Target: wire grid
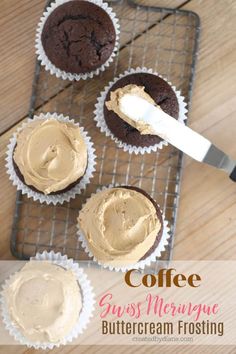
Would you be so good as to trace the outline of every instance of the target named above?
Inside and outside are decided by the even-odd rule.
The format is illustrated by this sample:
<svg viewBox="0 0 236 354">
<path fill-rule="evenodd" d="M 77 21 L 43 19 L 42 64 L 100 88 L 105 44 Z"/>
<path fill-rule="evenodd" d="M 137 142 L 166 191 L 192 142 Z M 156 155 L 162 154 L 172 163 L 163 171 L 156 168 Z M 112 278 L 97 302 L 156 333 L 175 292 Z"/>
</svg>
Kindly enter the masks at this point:
<svg viewBox="0 0 236 354">
<path fill-rule="evenodd" d="M 119 18 L 121 27 L 120 46 L 118 54 L 111 66 L 103 73 L 92 79 L 72 83 L 58 79 L 46 72 L 37 62 L 29 115 L 31 116 L 40 112 L 56 112 L 68 115 L 85 127 L 95 144 L 97 157 L 96 173 L 90 184 L 83 193 L 74 200 L 61 206 L 49 206 L 35 202 L 17 192 L 16 206 L 11 239 L 11 251 L 17 258 L 26 259 L 44 250 L 52 250 L 61 252 L 77 260 L 89 260 L 88 256 L 81 247 L 76 234 L 76 220 L 80 209 L 85 200 L 101 186 L 118 183 L 120 184 L 137 186 L 143 189 L 153 197 L 160 205 L 171 228 L 171 236 L 168 247 L 162 255 L 161 260 L 169 260 L 172 253 L 179 195 L 182 160 L 182 154 L 174 148 L 169 146 L 155 153 L 140 155 L 129 154 L 118 148 L 112 140 L 107 138 L 96 128 L 93 115 L 94 106 L 97 97 L 106 84 L 116 76 L 131 67 L 144 66 L 152 68 L 169 80 L 181 91 L 189 104 L 191 95 L 200 29 L 198 16 L 192 12 L 175 9 L 157 8 L 139 5 L 131 1 L 124 0 L 111 2 L 114 10 Z M 159 262 L 151 266 L 153 270 Z"/>
</svg>

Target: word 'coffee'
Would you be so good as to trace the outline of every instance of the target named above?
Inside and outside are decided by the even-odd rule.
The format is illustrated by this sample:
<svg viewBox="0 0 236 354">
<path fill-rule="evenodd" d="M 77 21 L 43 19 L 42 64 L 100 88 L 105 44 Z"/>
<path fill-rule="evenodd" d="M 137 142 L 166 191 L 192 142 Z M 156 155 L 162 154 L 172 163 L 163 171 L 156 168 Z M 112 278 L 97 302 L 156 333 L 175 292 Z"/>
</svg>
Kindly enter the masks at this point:
<svg viewBox="0 0 236 354">
<path fill-rule="evenodd" d="M 166 269 L 164 268 L 159 270 L 158 274 L 143 274 L 141 280 L 139 275 L 137 278 L 137 272 L 141 273 L 141 271 L 134 269 L 129 270 L 125 275 L 125 281 L 128 286 L 133 287 L 145 286 L 150 288 L 155 286 L 160 287 L 169 287 L 173 286 L 181 288 L 187 286 L 194 287 L 199 287 L 201 279 L 200 275 L 196 274 L 186 275 L 176 273 L 176 269 L 172 268 Z"/>
</svg>

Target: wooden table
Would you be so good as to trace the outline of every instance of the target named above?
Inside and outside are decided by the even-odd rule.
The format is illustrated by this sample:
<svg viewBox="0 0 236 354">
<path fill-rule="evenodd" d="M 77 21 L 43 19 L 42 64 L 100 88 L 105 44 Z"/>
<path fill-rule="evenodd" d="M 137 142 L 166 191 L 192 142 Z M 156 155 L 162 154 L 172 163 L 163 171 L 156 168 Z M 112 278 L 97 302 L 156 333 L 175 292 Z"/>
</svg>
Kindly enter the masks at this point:
<svg viewBox="0 0 236 354">
<path fill-rule="evenodd" d="M 235 48 L 236 40 L 235 32 L 236 28 L 235 16 L 236 12 L 236 4 L 234 0 L 151 0 L 142 2 L 163 6 L 178 7 L 197 12 L 201 18 L 202 30 L 196 78 L 189 124 L 194 129 L 204 135 L 233 157 L 236 157 L 236 121 L 234 115 L 235 106 L 236 54 Z M 1 99 L 0 126 L 0 165 L 0 178 L 1 182 L 0 195 L 1 204 L 0 217 L 1 226 L 0 253 L 0 259 L 13 259 L 9 247 L 9 239 L 14 208 L 16 190 L 11 184 L 5 172 L 4 162 L 6 146 L 10 136 L 14 130 L 14 126 L 27 116 L 34 68 L 34 44 L 35 28 L 44 4 L 44 0 L 33 1 L 29 0 L 3 0 L 1 4 L 0 22 L 1 36 L 1 60 L 0 64 L 1 76 L 0 95 Z M 229 180 L 225 174 L 199 164 L 191 159 L 185 158 L 174 253 L 174 259 L 184 260 L 199 259 L 209 260 L 220 259 L 235 259 L 236 239 L 236 185 Z M 139 346 L 110 348 L 100 347 L 67 347 L 52 352 L 75 353 L 79 352 L 90 353 L 108 353 L 112 351 L 122 353 L 146 352 L 145 347 Z M 172 347 L 161 347 L 161 353 L 202 353 L 203 348 L 186 347 Z M 228 347 L 221 347 L 213 348 L 209 347 L 203 349 L 207 353 L 236 353 L 236 348 Z M 23 347 L 0 347 L 0 353 L 23 353 L 34 352 Z M 158 349 L 149 346 L 149 352 L 156 353 Z"/>
</svg>

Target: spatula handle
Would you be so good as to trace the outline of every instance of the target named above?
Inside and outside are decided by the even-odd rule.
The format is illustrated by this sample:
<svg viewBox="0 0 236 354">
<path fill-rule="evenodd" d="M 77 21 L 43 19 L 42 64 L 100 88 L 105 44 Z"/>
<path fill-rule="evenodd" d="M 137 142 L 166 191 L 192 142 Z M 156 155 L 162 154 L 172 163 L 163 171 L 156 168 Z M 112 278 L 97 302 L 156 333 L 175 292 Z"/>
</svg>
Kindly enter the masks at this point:
<svg viewBox="0 0 236 354">
<path fill-rule="evenodd" d="M 236 165 L 235 167 L 231 173 L 229 177 L 231 177 L 229 178 L 235 182 L 236 182 Z"/>
</svg>

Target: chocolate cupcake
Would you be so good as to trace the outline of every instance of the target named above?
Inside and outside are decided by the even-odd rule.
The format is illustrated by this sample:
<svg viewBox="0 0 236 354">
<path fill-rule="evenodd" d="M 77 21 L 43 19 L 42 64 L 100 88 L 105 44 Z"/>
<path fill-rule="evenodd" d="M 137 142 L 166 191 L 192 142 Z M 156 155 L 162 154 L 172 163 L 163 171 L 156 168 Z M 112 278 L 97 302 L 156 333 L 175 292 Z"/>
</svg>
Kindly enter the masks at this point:
<svg viewBox="0 0 236 354">
<path fill-rule="evenodd" d="M 52 251 L 48 254 L 46 251 L 41 254 L 37 254 L 35 258 L 26 263 L 22 268 L 8 279 L 4 282 L 0 300 L 3 319 L 6 328 L 15 339 L 22 344 L 37 349 L 49 349 L 70 343 L 75 338 L 85 329 L 89 322 L 94 309 L 94 293 L 89 281 L 81 268 L 70 259 Z"/>
<path fill-rule="evenodd" d="M 111 8 L 104 3 L 96 0 L 90 1 L 73 0 L 71 1 L 66 0 L 63 2 L 58 0 L 48 8 L 38 27 L 38 32 L 36 42 L 37 53 L 44 66 L 53 74 L 64 79 L 77 80 L 81 78 L 85 79 L 99 73 L 100 70 L 104 70 L 112 61 L 117 49 L 119 30 L 118 22 Z"/>
<path fill-rule="evenodd" d="M 42 114 L 22 126 L 14 136 L 8 148 L 8 172 L 15 185 L 30 197 L 38 199 L 42 202 L 53 203 L 61 203 L 72 198 L 83 189 L 93 175 L 95 160 L 93 145 L 88 137 L 86 132 L 72 121 L 67 118 L 48 113 L 46 116 Z"/>
<path fill-rule="evenodd" d="M 122 115 L 117 113 L 112 108 L 113 93 L 119 91 L 130 89 L 131 90 L 139 90 L 150 103 L 157 105 L 166 113 L 182 122 L 186 119 L 186 105 L 183 98 L 177 90 L 169 83 L 159 75 L 145 68 L 133 70 L 133 69 L 121 75 L 108 85 L 101 94 L 96 105 L 95 118 L 98 127 L 109 136 L 121 147 L 126 151 L 140 153 L 155 151 L 163 146 L 168 144 L 156 135 L 148 134 L 141 134 L 139 130 L 123 119 Z"/>
<path fill-rule="evenodd" d="M 83 246 L 88 253 L 93 256 L 94 260 L 103 266 L 118 270 L 126 270 L 133 266 L 142 268 L 146 265 L 150 264 L 163 249 L 163 238 L 166 242 L 167 235 L 166 222 L 164 222 L 160 208 L 154 200 L 145 192 L 140 188 L 128 186 L 118 186 L 120 187 L 107 188 L 99 191 L 88 199 L 79 214 L 78 219 L 78 227 L 80 238 Z"/>
</svg>

